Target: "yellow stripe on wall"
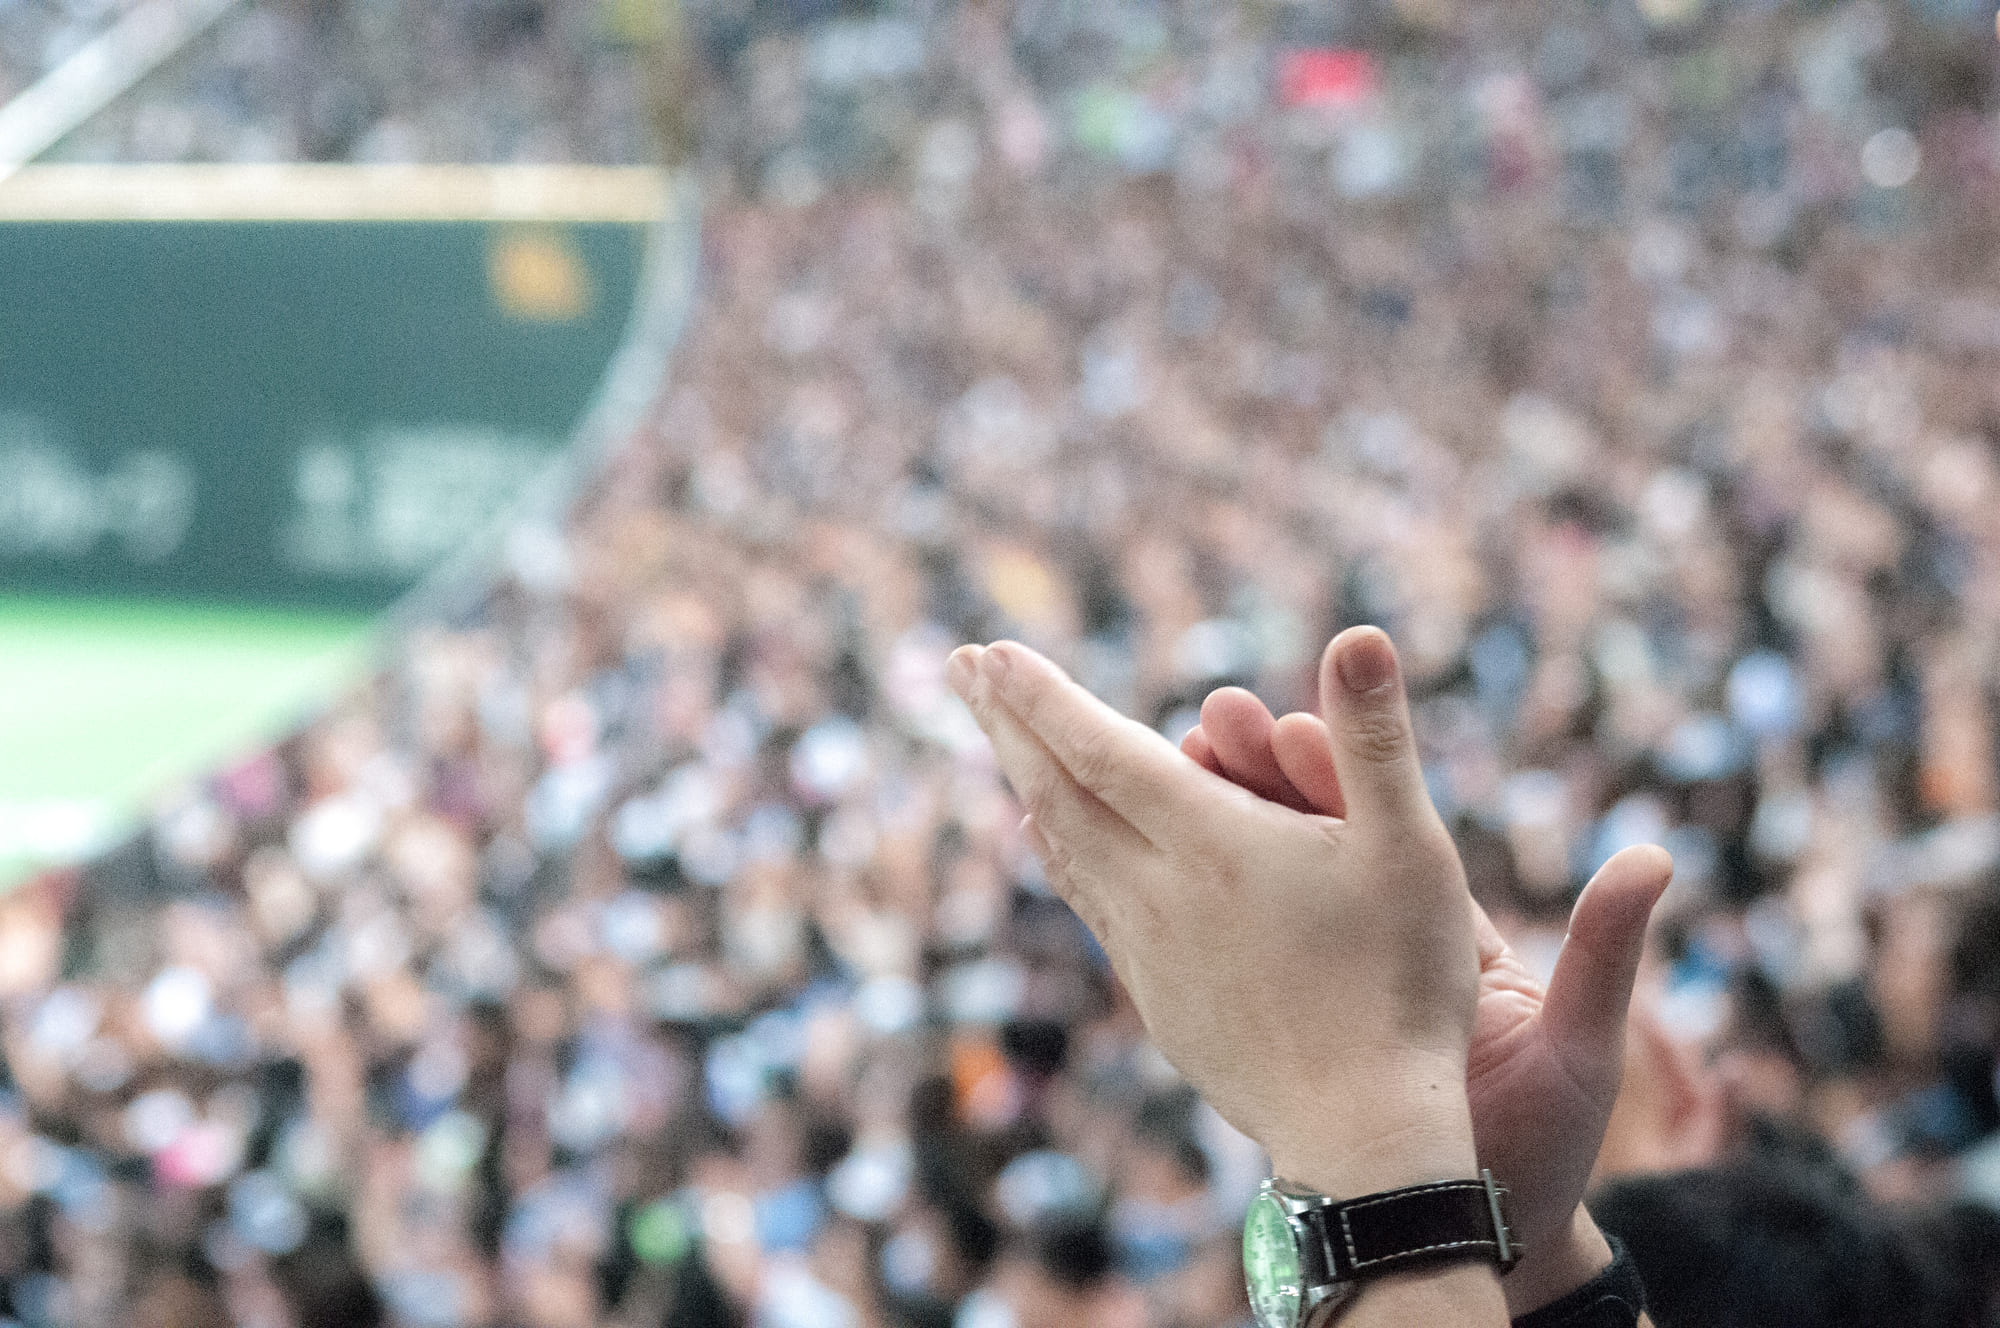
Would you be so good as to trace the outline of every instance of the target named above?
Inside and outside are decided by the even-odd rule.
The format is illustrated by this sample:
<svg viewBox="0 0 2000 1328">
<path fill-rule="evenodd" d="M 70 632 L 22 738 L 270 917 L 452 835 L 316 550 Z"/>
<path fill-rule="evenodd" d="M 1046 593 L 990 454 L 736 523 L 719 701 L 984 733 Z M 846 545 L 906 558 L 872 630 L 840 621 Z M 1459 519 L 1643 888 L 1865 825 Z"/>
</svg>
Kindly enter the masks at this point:
<svg viewBox="0 0 2000 1328">
<path fill-rule="evenodd" d="M 655 168 L 551 165 L 177 165 L 48 164 L 27 166 L 0 182 L 0 221 L 543 221 L 652 223 L 662 218 L 669 206 L 669 175 Z"/>
</svg>

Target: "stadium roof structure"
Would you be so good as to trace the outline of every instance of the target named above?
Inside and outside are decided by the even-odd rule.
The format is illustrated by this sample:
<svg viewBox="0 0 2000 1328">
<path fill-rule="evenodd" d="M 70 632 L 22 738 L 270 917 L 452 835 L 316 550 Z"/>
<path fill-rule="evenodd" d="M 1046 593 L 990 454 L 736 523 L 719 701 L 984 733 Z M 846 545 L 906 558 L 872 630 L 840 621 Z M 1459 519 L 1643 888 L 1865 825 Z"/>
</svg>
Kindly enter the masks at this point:
<svg viewBox="0 0 2000 1328">
<path fill-rule="evenodd" d="M 244 0 L 146 0 L 0 108 L 0 181 L 31 162 L 196 39 Z"/>
</svg>

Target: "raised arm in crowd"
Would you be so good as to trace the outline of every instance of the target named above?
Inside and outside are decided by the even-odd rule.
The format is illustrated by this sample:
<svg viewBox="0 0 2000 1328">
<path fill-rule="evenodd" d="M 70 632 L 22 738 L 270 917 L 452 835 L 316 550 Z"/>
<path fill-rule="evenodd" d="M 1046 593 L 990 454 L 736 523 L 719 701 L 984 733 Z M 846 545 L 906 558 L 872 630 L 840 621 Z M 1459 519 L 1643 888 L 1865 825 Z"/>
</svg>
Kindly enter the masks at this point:
<svg viewBox="0 0 2000 1328">
<path fill-rule="evenodd" d="M 1580 896 L 1560 958 L 1546 989 L 1515 956 L 1471 896 L 1456 850 L 1425 789 L 1394 648 L 1380 630 L 1356 627 L 1329 644 L 1320 666 L 1321 716 L 1273 717 L 1243 692 L 1216 694 L 1179 751 L 1155 732 L 1110 710 L 1036 652 L 1011 642 L 957 651 L 949 675 L 983 727 L 1029 816 L 1027 830 L 1053 885 L 1100 941 L 1162 1051 L 1221 1115 L 1267 1150 L 1273 1173 L 1246 1224 L 1245 1266 L 1259 1328 L 1425 1324 L 1629 1325 L 1645 1321 L 1636 1281 L 1581 1203 L 1620 1082 L 1626 1009 L 1650 914 L 1672 871 L 1664 850 L 1640 846 L 1613 856 Z"/>
</svg>

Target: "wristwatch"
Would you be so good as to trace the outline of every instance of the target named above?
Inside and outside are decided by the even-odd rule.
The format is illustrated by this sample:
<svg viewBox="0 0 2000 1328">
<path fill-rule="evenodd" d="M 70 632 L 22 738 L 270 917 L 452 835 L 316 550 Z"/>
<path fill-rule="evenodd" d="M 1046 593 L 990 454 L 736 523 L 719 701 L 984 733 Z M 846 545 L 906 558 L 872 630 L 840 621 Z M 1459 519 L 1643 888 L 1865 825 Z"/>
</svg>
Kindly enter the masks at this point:
<svg viewBox="0 0 2000 1328">
<path fill-rule="evenodd" d="M 1511 1238 L 1505 1204 L 1506 1190 L 1484 1169 L 1478 1179 L 1416 1185 L 1342 1201 L 1291 1186 L 1275 1178 L 1266 1180 L 1249 1210 L 1244 1226 L 1243 1261 L 1256 1328 L 1325 1328 L 1369 1277 L 1431 1263 L 1465 1260 L 1494 1261 L 1504 1275 L 1518 1261 L 1520 1250 Z"/>
</svg>

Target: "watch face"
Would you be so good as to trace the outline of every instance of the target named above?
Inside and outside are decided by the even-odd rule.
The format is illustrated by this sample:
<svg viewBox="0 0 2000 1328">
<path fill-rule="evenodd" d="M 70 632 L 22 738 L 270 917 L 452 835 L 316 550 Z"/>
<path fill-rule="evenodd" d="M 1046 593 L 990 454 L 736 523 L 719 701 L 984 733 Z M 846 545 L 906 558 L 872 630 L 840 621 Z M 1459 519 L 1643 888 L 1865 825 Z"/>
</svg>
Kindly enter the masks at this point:
<svg viewBox="0 0 2000 1328">
<path fill-rule="evenodd" d="M 1244 1225 L 1243 1260 L 1251 1307 L 1258 1328 L 1296 1328 L 1300 1321 L 1303 1297 L 1300 1257 L 1291 1222 L 1283 1204 L 1267 1188 L 1251 1205 Z"/>
</svg>

